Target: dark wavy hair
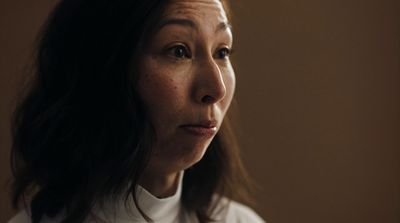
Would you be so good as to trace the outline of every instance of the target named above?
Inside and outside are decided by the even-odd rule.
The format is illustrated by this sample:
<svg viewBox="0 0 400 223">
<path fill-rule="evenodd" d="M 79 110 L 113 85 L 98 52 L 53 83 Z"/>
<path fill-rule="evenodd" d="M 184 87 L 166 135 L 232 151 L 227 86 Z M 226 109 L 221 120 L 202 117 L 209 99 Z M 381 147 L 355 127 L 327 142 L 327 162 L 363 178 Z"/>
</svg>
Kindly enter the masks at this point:
<svg viewBox="0 0 400 223">
<path fill-rule="evenodd" d="M 151 145 L 154 140 L 154 131 L 136 92 L 137 64 L 141 51 L 149 38 L 169 1 L 159 0 L 61 0 L 53 10 L 39 35 L 37 48 L 34 54 L 34 66 L 28 83 L 14 113 L 12 129 L 13 139 L 11 160 L 13 173 L 12 195 L 14 208 L 18 208 L 22 204 L 30 207 L 32 222 L 37 223 L 45 216 L 53 217 L 65 212 L 63 223 L 78 223 L 86 220 L 96 202 L 102 202 L 108 197 L 133 196 L 136 204 L 135 190 L 139 179 L 152 154 Z M 220 130 L 211 143 L 202 160 L 185 171 L 182 203 L 187 210 L 195 212 L 200 222 L 212 221 L 213 203 L 214 196 L 243 201 L 248 200 L 248 178 L 240 159 L 237 143 L 227 114 Z M 151 220 L 142 212 L 147 221 Z"/>
</svg>

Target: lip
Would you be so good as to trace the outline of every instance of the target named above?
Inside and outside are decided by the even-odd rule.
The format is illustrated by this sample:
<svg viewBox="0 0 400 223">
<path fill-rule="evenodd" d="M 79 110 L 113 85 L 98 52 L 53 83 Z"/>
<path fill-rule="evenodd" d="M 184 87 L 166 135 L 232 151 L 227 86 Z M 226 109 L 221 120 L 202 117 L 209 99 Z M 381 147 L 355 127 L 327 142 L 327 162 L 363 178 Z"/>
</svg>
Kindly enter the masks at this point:
<svg viewBox="0 0 400 223">
<path fill-rule="evenodd" d="M 203 122 L 194 124 L 189 124 L 181 125 L 180 128 L 182 128 L 186 132 L 192 135 L 203 137 L 212 137 L 217 133 L 217 129 L 216 122 L 214 121 L 207 121 Z"/>
</svg>

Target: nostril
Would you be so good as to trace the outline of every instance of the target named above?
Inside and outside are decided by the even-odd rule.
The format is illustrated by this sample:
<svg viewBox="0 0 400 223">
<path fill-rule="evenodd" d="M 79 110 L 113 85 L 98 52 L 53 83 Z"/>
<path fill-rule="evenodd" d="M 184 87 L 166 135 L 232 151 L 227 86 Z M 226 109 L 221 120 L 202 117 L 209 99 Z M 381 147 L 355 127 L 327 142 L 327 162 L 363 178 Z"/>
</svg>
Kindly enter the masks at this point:
<svg viewBox="0 0 400 223">
<path fill-rule="evenodd" d="M 214 101 L 214 98 L 208 95 L 204 95 L 206 96 L 203 96 L 201 100 L 203 104 L 204 103 L 208 103 L 206 104 L 211 103 Z"/>
</svg>

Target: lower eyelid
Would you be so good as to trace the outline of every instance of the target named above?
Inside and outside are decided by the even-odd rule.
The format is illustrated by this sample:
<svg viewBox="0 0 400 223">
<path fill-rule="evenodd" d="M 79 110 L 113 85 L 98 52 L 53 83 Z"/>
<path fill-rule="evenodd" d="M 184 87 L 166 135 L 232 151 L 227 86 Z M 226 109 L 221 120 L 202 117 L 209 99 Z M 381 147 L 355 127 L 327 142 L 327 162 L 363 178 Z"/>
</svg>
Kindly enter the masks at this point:
<svg viewBox="0 0 400 223">
<path fill-rule="evenodd" d="M 183 47 L 183 48 L 185 52 L 184 52 L 187 56 L 189 58 L 191 57 L 191 53 L 189 48 L 186 46 L 182 44 L 179 44 L 175 45 L 168 47 L 164 50 L 167 55 L 171 55 L 173 56 L 175 52 L 172 52 L 178 48 L 176 47 Z"/>
</svg>

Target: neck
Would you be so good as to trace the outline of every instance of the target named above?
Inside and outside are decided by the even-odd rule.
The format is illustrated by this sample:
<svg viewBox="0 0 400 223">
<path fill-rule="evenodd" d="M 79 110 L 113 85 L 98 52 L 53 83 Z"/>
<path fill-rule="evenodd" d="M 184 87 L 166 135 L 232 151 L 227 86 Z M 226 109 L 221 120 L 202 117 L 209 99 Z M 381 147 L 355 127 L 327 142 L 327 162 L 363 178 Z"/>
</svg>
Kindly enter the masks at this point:
<svg viewBox="0 0 400 223">
<path fill-rule="evenodd" d="M 146 170 L 143 175 L 139 181 L 139 184 L 153 195 L 159 198 L 163 198 L 172 196 L 176 193 L 179 183 L 179 172 L 172 173 L 168 174 L 162 173 L 148 173 Z"/>
</svg>

